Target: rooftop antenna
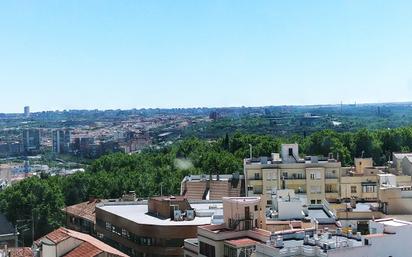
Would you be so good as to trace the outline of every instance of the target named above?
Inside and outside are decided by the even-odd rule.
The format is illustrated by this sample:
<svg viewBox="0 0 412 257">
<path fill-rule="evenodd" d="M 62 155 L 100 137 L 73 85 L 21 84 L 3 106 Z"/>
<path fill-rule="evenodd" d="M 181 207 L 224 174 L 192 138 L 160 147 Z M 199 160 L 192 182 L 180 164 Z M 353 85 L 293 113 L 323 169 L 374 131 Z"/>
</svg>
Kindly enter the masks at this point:
<svg viewBox="0 0 412 257">
<path fill-rule="evenodd" d="M 363 158 L 364 154 L 365 151 L 363 150 L 362 149 L 361 158 Z"/>
<path fill-rule="evenodd" d="M 253 155 L 252 157 L 252 152 L 253 148 L 251 144 L 249 144 L 249 153 L 251 161 L 252 159 Z"/>
</svg>

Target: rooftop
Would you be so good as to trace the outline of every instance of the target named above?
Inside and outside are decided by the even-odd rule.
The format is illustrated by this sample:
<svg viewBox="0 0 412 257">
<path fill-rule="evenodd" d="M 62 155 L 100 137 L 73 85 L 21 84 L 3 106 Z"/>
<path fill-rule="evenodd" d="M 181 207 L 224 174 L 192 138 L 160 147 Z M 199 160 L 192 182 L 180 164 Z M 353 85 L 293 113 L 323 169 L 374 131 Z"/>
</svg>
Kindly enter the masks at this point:
<svg viewBox="0 0 412 257">
<path fill-rule="evenodd" d="M 87 242 L 83 242 L 77 247 L 65 255 L 63 256 L 66 257 L 92 257 L 97 256 L 103 252 L 102 250 L 91 244 Z"/>
<path fill-rule="evenodd" d="M 184 177 L 183 181 L 190 181 L 194 182 L 199 181 L 205 181 L 210 180 L 210 176 L 208 175 L 190 175 Z M 236 177 L 240 178 L 238 179 L 243 179 L 245 175 L 241 174 L 222 174 L 220 175 L 219 176 L 219 181 L 228 181 Z M 212 180 L 218 181 L 217 180 L 217 175 L 212 175 Z"/>
<path fill-rule="evenodd" d="M 386 226 L 398 227 L 405 226 L 411 226 L 412 224 L 412 222 L 405 221 L 401 220 L 399 220 L 392 218 L 387 218 L 383 219 L 375 220 L 375 222 L 382 224 Z"/>
<path fill-rule="evenodd" d="M 31 248 L 29 247 L 21 247 L 19 248 L 13 248 L 9 249 L 9 257 L 31 257 L 33 256 L 33 252 Z"/>
<path fill-rule="evenodd" d="M 245 247 L 255 245 L 259 242 L 257 241 L 247 237 L 244 238 L 241 238 L 230 240 L 225 241 L 226 243 L 231 245 L 237 248 Z"/>
<path fill-rule="evenodd" d="M 96 256 L 100 253 L 105 252 L 112 256 L 117 257 L 128 257 L 128 255 L 124 254 L 110 246 L 95 238 L 87 234 L 82 233 L 61 227 L 61 228 L 55 230 L 43 237 L 34 242 L 37 246 L 41 246 L 43 241 L 47 239 L 51 241 L 56 244 L 58 244 L 64 241 L 69 238 L 75 238 L 83 242 L 78 246 L 74 248 L 68 253 L 64 256 L 71 257 L 81 256 L 84 257 L 92 257 Z"/>
<path fill-rule="evenodd" d="M 197 214 L 201 213 L 205 215 L 198 215 L 192 220 L 175 221 L 170 219 L 162 219 L 158 217 L 148 214 L 148 207 L 147 203 L 143 202 L 102 202 L 95 207 L 107 212 L 131 221 L 140 224 L 152 225 L 161 226 L 195 226 L 211 224 L 212 218 L 213 213 L 221 212 L 223 206 L 221 202 L 211 201 L 200 201 L 195 203 L 191 203 L 191 207 L 195 210 Z"/>
<path fill-rule="evenodd" d="M 95 223 L 96 218 L 95 215 L 95 210 L 96 204 L 100 202 L 100 200 L 94 200 L 85 202 L 70 206 L 66 207 L 64 211 L 74 216 L 80 217 L 89 221 Z"/>
</svg>

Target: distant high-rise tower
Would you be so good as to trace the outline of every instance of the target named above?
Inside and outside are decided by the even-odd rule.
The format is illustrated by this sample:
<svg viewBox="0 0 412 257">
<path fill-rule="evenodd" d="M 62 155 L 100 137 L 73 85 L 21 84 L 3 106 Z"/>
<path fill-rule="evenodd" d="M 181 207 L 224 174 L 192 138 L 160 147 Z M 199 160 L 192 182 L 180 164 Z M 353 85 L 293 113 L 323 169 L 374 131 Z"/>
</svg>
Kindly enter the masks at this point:
<svg viewBox="0 0 412 257">
<path fill-rule="evenodd" d="M 38 129 L 24 129 L 22 132 L 23 147 L 25 152 L 28 153 L 35 151 L 38 151 L 40 148 L 40 130 Z"/>
<path fill-rule="evenodd" d="M 63 153 L 68 153 L 70 149 L 71 138 L 71 134 L 70 130 L 56 130 L 54 131 L 53 132 L 53 139 L 52 137 L 53 145 L 53 152 L 60 154 Z"/>
<path fill-rule="evenodd" d="M 30 107 L 29 106 L 25 106 L 24 109 L 24 113 L 25 117 L 29 117 L 30 115 Z"/>
</svg>

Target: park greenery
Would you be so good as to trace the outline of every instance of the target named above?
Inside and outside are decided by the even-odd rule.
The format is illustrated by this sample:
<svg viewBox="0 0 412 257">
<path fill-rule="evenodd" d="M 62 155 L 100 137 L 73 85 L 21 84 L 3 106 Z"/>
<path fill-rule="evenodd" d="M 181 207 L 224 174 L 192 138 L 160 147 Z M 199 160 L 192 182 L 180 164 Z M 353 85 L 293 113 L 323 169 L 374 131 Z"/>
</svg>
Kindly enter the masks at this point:
<svg viewBox="0 0 412 257">
<path fill-rule="evenodd" d="M 64 218 L 61 210 L 66 206 L 86 201 L 91 197 L 104 198 L 119 198 L 124 192 L 134 190 L 139 197 L 143 198 L 160 194 L 160 189 L 165 195 L 179 194 L 181 178 L 189 174 L 228 174 L 242 171 L 242 159 L 249 156 L 249 145 L 253 146 L 253 157 L 268 156 L 273 152 L 279 152 L 281 143 L 299 143 L 302 155 L 321 155 L 326 156 L 330 154 L 339 159 L 344 166 L 353 164 L 353 157 L 372 157 L 376 165 L 384 165 L 390 160 L 392 152 L 407 152 L 412 150 L 412 127 L 374 130 L 361 129 L 355 132 L 338 132 L 331 130 L 322 130 L 305 137 L 301 136 L 279 137 L 264 135 L 235 133 L 231 135 L 227 134 L 213 140 L 206 140 L 193 137 L 183 139 L 161 149 L 148 149 L 136 154 L 127 154 L 117 153 L 104 156 L 96 160 L 83 172 L 68 176 L 49 176 L 45 174 L 39 177 L 32 177 L 24 180 L 0 192 L 0 212 L 4 213 L 14 223 L 20 220 L 34 219 L 35 239 L 62 224 Z"/>
</svg>

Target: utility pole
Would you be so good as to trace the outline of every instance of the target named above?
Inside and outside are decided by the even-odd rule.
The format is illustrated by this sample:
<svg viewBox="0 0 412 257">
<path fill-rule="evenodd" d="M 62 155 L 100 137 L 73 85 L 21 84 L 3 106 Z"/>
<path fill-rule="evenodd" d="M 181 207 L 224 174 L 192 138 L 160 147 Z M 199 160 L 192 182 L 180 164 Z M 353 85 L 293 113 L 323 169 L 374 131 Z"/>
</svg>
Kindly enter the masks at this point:
<svg viewBox="0 0 412 257">
<path fill-rule="evenodd" d="M 32 211 L 31 215 L 32 227 L 32 242 L 34 242 L 35 232 L 34 223 L 34 219 L 33 208 Z"/>
<path fill-rule="evenodd" d="M 163 186 L 161 182 L 160 185 L 160 195 L 163 196 Z"/>
</svg>

